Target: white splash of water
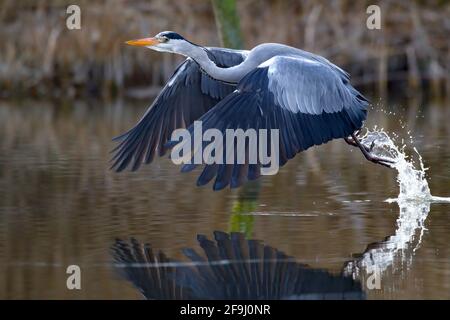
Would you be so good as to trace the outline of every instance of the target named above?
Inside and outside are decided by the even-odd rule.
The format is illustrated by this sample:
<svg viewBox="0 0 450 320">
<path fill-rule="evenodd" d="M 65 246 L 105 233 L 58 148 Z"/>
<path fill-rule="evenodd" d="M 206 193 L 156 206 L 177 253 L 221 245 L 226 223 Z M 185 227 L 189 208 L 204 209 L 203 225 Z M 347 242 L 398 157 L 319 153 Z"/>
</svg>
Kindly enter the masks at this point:
<svg viewBox="0 0 450 320">
<path fill-rule="evenodd" d="M 374 128 L 374 131 L 369 131 L 361 139 L 362 143 L 367 146 L 373 146 L 372 153 L 378 156 L 394 161 L 392 166 L 398 171 L 397 179 L 399 186 L 399 194 L 397 198 L 393 199 L 388 199 L 387 202 L 416 201 L 422 202 L 426 201 L 433 202 L 450 202 L 450 198 L 432 196 L 426 178 L 426 174 L 427 168 L 424 167 L 421 156 L 415 147 L 413 149 L 418 159 L 419 166 L 416 169 L 415 162 L 405 154 L 405 143 L 399 148 L 384 130 Z"/>
<path fill-rule="evenodd" d="M 381 273 L 386 271 L 391 266 L 395 266 L 395 261 L 406 262 L 408 266 L 412 263 L 412 259 L 415 252 L 420 246 L 425 230 L 426 232 L 425 221 L 430 210 L 430 201 L 421 201 L 397 200 L 400 209 L 400 213 L 396 223 L 397 227 L 394 234 L 383 241 L 369 245 L 363 254 L 357 260 L 349 262 L 346 267 L 346 271 L 356 277 L 361 275 L 361 271 L 365 270 L 369 273 L 376 271 Z M 402 266 L 401 262 L 398 266 Z"/>
<path fill-rule="evenodd" d="M 399 194 L 397 198 L 387 199 L 388 203 L 397 202 L 400 210 L 395 233 L 384 241 L 368 246 L 364 253 L 356 260 L 349 263 L 346 267 L 346 272 L 352 273 L 354 277 L 360 276 L 362 270 L 384 272 L 389 266 L 393 266 L 396 258 L 399 257 L 401 262 L 411 262 L 415 251 L 419 248 L 425 229 L 425 221 L 430 210 L 430 204 L 436 202 L 450 203 L 450 198 L 432 196 L 426 177 L 426 171 L 421 156 L 414 147 L 414 151 L 417 156 L 419 165 L 417 169 L 414 162 L 405 152 L 405 145 L 398 147 L 385 131 L 375 128 L 367 133 L 361 139 L 363 144 L 372 148 L 371 153 L 379 157 L 385 158 L 394 161 L 392 165 L 397 171 L 397 179 L 399 186 Z"/>
</svg>

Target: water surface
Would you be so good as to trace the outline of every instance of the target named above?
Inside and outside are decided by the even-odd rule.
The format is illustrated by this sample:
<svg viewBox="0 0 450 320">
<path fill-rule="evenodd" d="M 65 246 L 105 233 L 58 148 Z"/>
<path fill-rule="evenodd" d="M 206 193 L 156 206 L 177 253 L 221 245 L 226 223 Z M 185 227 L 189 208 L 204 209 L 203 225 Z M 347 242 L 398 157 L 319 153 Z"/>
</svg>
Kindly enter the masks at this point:
<svg viewBox="0 0 450 320">
<path fill-rule="evenodd" d="M 403 206 L 395 202 L 387 204 L 386 199 L 397 197 L 399 192 L 395 171 L 367 162 L 359 151 L 338 140 L 299 154 L 274 176 L 261 178 L 259 183 L 243 189 L 213 192 L 210 185 L 200 188 L 194 186 L 198 172 L 183 174 L 165 157 L 136 172 L 115 173 L 109 170 L 109 152 L 113 146 L 111 138 L 132 126 L 145 109 L 145 102 L 85 102 L 73 103 L 24 101 L 15 103 L 0 102 L 0 253 L 0 298 L 110 298 L 129 299 L 142 298 L 137 290 L 116 275 L 112 267 L 111 247 L 117 238 L 126 239 L 134 237 L 164 251 L 169 256 L 182 260 L 181 248 L 189 247 L 198 248 L 196 234 L 204 234 L 211 237 L 214 230 L 241 231 L 315 268 L 322 268 L 334 273 L 349 272 L 357 277 L 365 277 L 351 268 L 364 260 L 381 267 L 381 289 L 365 290 L 368 298 L 450 298 L 450 217 L 448 204 L 424 204 Z M 394 109 L 392 114 L 371 110 L 368 128 L 376 124 L 390 132 L 395 132 L 406 139 L 408 153 L 414 145 L 423 158 L 432 195 L 450 196 L 450 109 L 443 104 L 406 102 L 384 104 Z M 71 264 L 80 265 L 82 272 L 82 289 L 70 291 L 66 287 L 66 267 Z M 408 130 L 414 139 L 414 144 L 409 143 Z M 384 252 L 380 260 L 375 252 Z"/>
</svg>

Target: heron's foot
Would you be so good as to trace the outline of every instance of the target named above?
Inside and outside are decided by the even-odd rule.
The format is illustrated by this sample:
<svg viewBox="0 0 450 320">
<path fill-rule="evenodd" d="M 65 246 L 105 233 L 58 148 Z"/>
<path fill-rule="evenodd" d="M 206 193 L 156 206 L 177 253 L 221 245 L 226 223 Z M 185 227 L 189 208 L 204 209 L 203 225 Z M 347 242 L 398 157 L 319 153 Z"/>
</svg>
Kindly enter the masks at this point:
<svg viewBox="0 0 450 320">
<path fill-rule="evenodd" d="M 356 136 L 357 135 L 353 134 L 350 136 L 353 138 L 346 138 L 345 141 L 350 144 L 359 147 L 365 158 L 370 161 L 374 163 L 382 165 L 387 167 L 392 168 L 395 161 L 390 159 L 377 156 L 372 153 L 373 149 L 375 145 L 375 141 L 372 141 L 370 147 L 363 145 Z"/>
<path fill-rule="evenodd" d="M 367 160 L 371 161 L 371 162 L 385 166 L 391 168 L 393 168 L 393 164 L 396 162 L 390 159 L 377 156 L 376 156 L 369 152 L 363 152 L 363 154 Z"/>
</svg>

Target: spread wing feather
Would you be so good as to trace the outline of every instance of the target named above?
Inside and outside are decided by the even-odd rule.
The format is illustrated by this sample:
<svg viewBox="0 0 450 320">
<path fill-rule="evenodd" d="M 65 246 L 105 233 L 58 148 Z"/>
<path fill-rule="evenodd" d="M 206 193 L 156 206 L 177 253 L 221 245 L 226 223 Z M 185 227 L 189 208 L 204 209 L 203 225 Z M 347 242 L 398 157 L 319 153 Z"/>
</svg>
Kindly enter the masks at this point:
<svg viewBox="0 0 450 320">
<path fill-rule="evenodd" d="M 212 128 L 220 130 L 225 138 L 227 129 L 241 129 L 246 130 L 251 128 L 257 130 L 268 129 L 267 144 L 270 150 L 271 129 L 279 129 L 279 165 L 282 166 L 298 153 L 312 146 L 328 142 L 333 139 L 346 137 L 361 127 L 366 117 L 368 101 L 355 89 L 351 86 L 345 73 L 319 61 L 296 56 L 277 56 L 267 61 L 245 76 L 239 83 L 236 90 L 225 98 L 200 118 L 203 131 Z M 205 166 L 197 182 L 198 185 L 203 185 L 215 178 L 213 189 L 218 190 L 227 186 L 238 187 L 247 179 L 256 179 L 260 174 L 262 163 L 226 164 L 226 152 L 224 152 L 222 164 L 210 164 Z M 197 166 L 192 162 L 183 166 L 182 171 L 190 171 Z M 227 150 L 227 142 L 224 138 L 222 150 Z M 178 141 L 171 141 L 168 146 L 176 145 Z M 188 128 L 193 135 L 193 125 Z M 180 144 L 180 150 L 183 143 L 190 143 L 185 141 Z"/>
<path fill-rule="evenodd" d="M 116 171 L 121 171 L 131 166 L 132 170 L 137 170 L 142 163 L 151 163 L 156 153 L 160 156 L 164 155 L 167 149 L 164 145 L 170 138 L 172 132 L 176 129 L 186 127 L 209 110 L 218 102 L 234 90 L 235 86 L 214 80 L 202 72 L 196 62 L 188 57 L 176 70 L 165 86 L 138 123 L 129 131 L 115 138 L 119 143 L 113 151 L 112 166 Z M 219 48 L 208 48 L 209 57 L 220 67 L 230 67 L 242 62 L 246 52 Z"/>
</svg>

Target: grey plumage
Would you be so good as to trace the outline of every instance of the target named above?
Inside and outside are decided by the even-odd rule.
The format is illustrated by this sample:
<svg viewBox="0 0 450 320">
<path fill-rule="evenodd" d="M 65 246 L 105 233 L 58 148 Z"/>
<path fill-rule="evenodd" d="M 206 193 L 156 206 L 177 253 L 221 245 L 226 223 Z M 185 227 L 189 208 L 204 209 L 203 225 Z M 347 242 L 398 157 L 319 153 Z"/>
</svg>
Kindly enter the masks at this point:
<svg viewBox="0 0 450 320">
<path fill-rule="evenodd" d="M 142 163 L 151 163 L 156 154 L 160 156 L 164 155 L 168 149 L 163 145 L 169 140 L 174 129 L 185 128 L 211 108 L 218 102 L 234 90 L 234 86 L 214 80 L 200 70 L 199 65 L 188 57 L 176 70 L 153 103 L 139 121 L 132 129 L 113 139 L 120 142 L 113 151 L 112 166 L 116 171 L 121 171 L 131 164 L 132 170 L 137 170 Z M 208 55 L 218 66 L 229 67 L 239 64 L 243 59 L 243 53 L 219 48 L 208 48 Z"/>
<path fill-rule="evenodd" d="M 262 44 L 249 51 L 237 51 L 228 49 L 204 48 L 178 38 L 171 47 L 165 44 L 157 50 L 179 53 L 190 57 L 179 67 L 145 115 L 133 129 L 118 138 L 121 142 L 115 151 L 113 166 L 116 170 L 121 171 L 131 164 L 134 171 L 142 162 L 150 164 L 155 153 L 162 155 L 179 141 L 170 141 L 171 132 L 175 129 L 187 127 L 193 134 L 193 120 L 202 120 L 203 131 L 213 127 L 224 133 L 226 129 L 278 129 L 280 133 L 280 167 L 298 153 L 312 146 L 321 144 L 337 138 L 344 138 L 361 128 L 366 117 L 368 102 L 349 82 L 349 74 L 323 57 L 302 50 L 279 44 Z M 197 183 L 202 186 L 215 178 L 213 189 L 218 190 L 228 186 L 237 187 L 246 181 L 258 178 L 262 164 L 215 164 L 205 165 Z M 183 172 L 192 171 L 197 165 L 187 164 L 182 167 Z"/>
<path fill-rule="evenodd" d="M 226 129 L 280 129 L 280 138 L 279 163 L 281 167 L 299 152 L 303 151 L 314 145 L 319 145 L 333 139 L 346 137 L 361 127 L 366 117 L 367 100 L 350 85 L 346 76 L 340 72 L 336 72 L 326 64 L 301 57 L 285 56 L 275 56 L 248 73 L 239 83 L 236 90 L 222 100 L 213 108 L 200 118 L 204 130 L 215 128 L 224 133 Z M 214 190 L 219 190 L 227 186 L 238 187 L 247 180 L 259 177 L 259 164 L 242 165 L 238 164 L 214 164 L 205 166 L 197 184 L 204 185 L 215 177 Z M 190 164 L 183 166 L 182 170 L 186 172 L 192 170 L 197 166 Z M 193 133 L 193 126 L 188 129 Z"/>
</svg>

